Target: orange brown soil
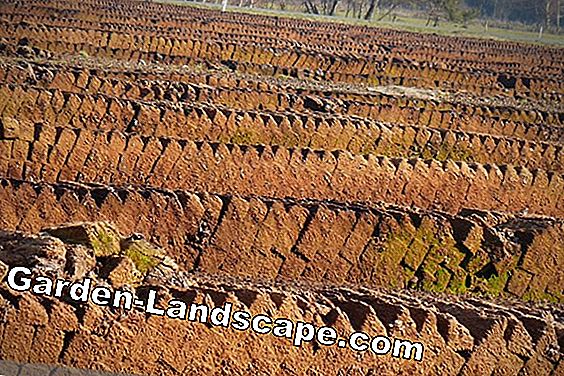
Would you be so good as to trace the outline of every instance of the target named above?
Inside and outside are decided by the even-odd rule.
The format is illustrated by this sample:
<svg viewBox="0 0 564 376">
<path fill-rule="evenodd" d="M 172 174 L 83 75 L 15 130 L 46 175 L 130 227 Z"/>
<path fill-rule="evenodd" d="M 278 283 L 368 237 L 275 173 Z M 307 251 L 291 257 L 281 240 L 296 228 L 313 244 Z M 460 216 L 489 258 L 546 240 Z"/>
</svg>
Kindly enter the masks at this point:
<svg viewBox="0 0 564 376">
<path fill-rule="evenodd" d="M 426 344 L 426 357 L 422 362 L 394 359 L 384 360 L 375 355 L 311 343 L 298 348 L 285 339 L 143 314 L 137 311 L 112 310 L 92 304 L 78 304 L 0 288 L 0 301 L 4 313 L 1 328 L 3 339 L 0 345 L 2 357 L 17 361 L 53 364 L 58 362 L 75 367 L 127 373 L 165 375 L 203 373 L 228 374 L 363 374 L 367 372 L 426 375 L 444 373 L 465 375 L 490 374 L 495 371 L 505 374 L 560 374 L 558 346 L 562 346 L 562 308 L 547 305 L 527 306 L 514 301 L 510 307 L 475 298 L 457 298 L 409 292 L 387 292 L 370 288 L 284 282 L 269 284 L 256 279 L 245 281 L 219 274 L 209 275 L 180 272 L 160 264 L 145 275 L 136 292 L 141 297 L 148 288 L 157 289 L 163 301 L 174 298 L 189 302 L 220 306 L 228 302 L 239 308 L 255 314 L 267 312 L 273 317 L 287 317 L 320 325 L 331 325 L 343 334 L 361 330 L 373 335 L 418 339 Z M 11 266 L 32 265 L 36 271 L 67 280 L 75 280 L 86 275 L 119 288 L 123 282 L 114 278 L 116 268 L 105 277 L 104 269 L 112 264 L 112 258 L 97 258 L 88 247 L 42 233 L 38 237 L 11 233 L 0 233 L 0 239 L 4 247 L 0 260 Z"/>
<path fill-rule="evenodd" d="M 401 361 L 312 343 L 298 349 L 278 338 L 143 315 L 135 310 L 126 315 L 103 308 L 42 299 L 0 288 L 4 313 L 0 331 L 0 359 L 135 374 L 258 374 L 363 375 L 367 374 L 560 375 L 563 371 L 564 194 L 564 49 L 505 42 L 420 34 L 358 26 L 215 11 L 135 0 L 79 1 L 8 1 L 0 2 L 0 231 L 0 261 L 10 267 L 30 262 L 19 254 L 31 255 L 38 270 L 54 262 L 61 277 L 81 278 L 68 270 L 92 271 L 98 280 L 112 283 L 122 264 L 90 255 L 41 230 L 66 223 L 109 221 L 121 234 L 141 233 L 178 266 L 172 275 L 144 276 L 144 288 L 159 286 L 164 296 L 181 296 L 218 303 L 229 301 L 254 312 L 336 326 L 344 333 L 360 330 L 421 341 L 427 349 L 423 362 Z"/>
</svg>

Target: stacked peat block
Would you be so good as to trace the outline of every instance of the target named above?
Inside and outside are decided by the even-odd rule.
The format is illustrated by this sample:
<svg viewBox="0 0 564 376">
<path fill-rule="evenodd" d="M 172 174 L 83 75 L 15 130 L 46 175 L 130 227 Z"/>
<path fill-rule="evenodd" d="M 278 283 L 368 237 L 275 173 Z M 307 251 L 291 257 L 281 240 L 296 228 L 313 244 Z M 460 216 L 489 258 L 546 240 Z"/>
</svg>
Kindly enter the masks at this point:
<svg viewBox="0 0 564 376">
<path fill-rule="evenodd" d="M 560 374 L 563 370 L 564 327 L 562 310 L 564 278 L 564 49 L 554 47 L 423 34 L 364 26 L 235 13 L 138 0 L 10 1 L 0 3 L 0 223 L 0 261 L 6 268 L 26 261 L 13 255 L 27 248 L 38 266 L 59 262 L 61 276 L 77 278 L 76 269 L 112 284 L 128 284 L 142 295 L 138 274 L 161 264 L 135 265 L 130 254 L 92 255 L 52 228 L 71 222 L 76 228 L 110 225 L 121 249 L 128 234 L 143 233 L 143 249 L 158 249 L 176 269 L 166 278 L 159 276 L 143 280 L 166 296 L 219 305 L 228 302 L 253 312 L 334 326 L 345 334 L 357 330 L 420 341 L 427 346 L 424 362 L 379 357 L 313 343 L 297 348 L 281 339 L 156 317 L 147 318 L 135 310 L 124 316 L 92 305 L 82 307 L 0 289 L 0 301 L 6 317 L 0 324 L 0 359 L 26 363 L 45 363 L 126 373 L 175 375 L 195 373 L 344 374 L 375 372 L 383 374 Z"/>
</svg>

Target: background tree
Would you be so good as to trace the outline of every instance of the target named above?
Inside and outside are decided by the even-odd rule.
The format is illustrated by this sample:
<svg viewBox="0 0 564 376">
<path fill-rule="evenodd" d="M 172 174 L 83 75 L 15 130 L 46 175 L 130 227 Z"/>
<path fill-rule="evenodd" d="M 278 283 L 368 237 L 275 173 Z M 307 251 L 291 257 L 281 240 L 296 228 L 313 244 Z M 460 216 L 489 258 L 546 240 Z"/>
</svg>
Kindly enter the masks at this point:
<svg viewBox="0 0 564 376">
<path fill-rule="evenodd" d="M 304 5 L 306 13 L 315 14 L 319 14 L 331 16 L 334 16 L 335 14 L 340 0 L 321 0 L 318 5 L 314 0 L 304 0 Z"/>
<path fill-rule="evenodd" d="M 367 11 L 364 17 L 367 20 L 371 20 L 373 17 L 376 10 L 380 11 L 385 8 L 386 10 L 378 19 L 380 20 L 386 17 L 393 12 L 397 8 L 403 7 L 404 8 L 414 8 L 421 7 L 422 4 L 426 2 L 426 0 L 369 0 L 368 7 Z"/>
<path fill-rule="evenodd" d="M 427 25 L 437 25 L 442 20 L 465 24 L 473 18 L 478 17 L 487 24 L 512 27 L 518 25 L 520 27 L 537 30 L 541 25 L 545 30 L 560 31 L 563 17 L 564 0 L 252 0 L 239 0 L 239 5 L 249 7 L 254 6 L 276 8 L 283 10 L 303 11 L 307 13 L 319 15 L 351 17 L 368 20 L 381 20 L 403 9 L 427 18 Z"/>
</svg>

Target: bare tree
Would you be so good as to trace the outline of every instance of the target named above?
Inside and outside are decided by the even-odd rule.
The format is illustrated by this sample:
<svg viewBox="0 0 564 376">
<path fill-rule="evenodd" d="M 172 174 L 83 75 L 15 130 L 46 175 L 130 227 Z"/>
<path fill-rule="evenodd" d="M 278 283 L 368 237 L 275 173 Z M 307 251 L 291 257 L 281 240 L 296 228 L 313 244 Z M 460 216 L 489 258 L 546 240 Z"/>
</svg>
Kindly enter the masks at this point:
<svg viewBox="0 0 564 376">
<path fill-rule="evenodd" d="M 387 10 L 378 19 L 378 21 L 382 20 L 390 14 L 397 8 L 401 6 L 411 6 L 419 4 L 422 0 L 370 0 L 369 6 L 364 18 L 368 20 L 372 19 L 376 9 L 380 9 L 387 6 Z"/>
<path fill-rule="evenodd" d="M 319 15 L 319 12 L 316 5 L 315 4 L 312 0 L 305 0 L 304 3 L 305 8 L 307 13 Z"/>
<path fill-rule="evenodd" d="M 321 14 L 325 15 L 334 16 L 335 14 L 340 0 L 321 0 L 320 6 L 318 7 L 314 0 L 304 0 L 303 4 L 305 8 L 306 13 L 315 14 Z"/>
<path fill-rule="evenodd" d="M 339 0 L 332 0 L 332 1 L 331 5 L 327 14 L 331 16 L 335 15 L 335 14 Z"/>
<path fill-rule="evenodd" d="M 560 28 L 561 14 L 561 1 L 559 0 L 557 0 L 556 11 L 556 24 L 557 32 L 560 32 Z"/>
<path fill-rule="evenodd" d="M 374 11 L 378 8 L 379 10 L 380 6 L 381 0 L 370 0 L 370 2 L 369 7 L 365 16 L 365 20 L 371 20 L 374 14 Z"/>
</svg>

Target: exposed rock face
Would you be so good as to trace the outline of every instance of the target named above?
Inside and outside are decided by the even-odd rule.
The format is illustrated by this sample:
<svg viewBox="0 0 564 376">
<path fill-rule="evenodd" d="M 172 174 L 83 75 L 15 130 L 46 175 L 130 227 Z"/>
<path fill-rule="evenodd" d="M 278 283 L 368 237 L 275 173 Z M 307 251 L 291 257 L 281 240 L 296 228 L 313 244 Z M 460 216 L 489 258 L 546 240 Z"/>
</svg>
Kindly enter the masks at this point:
<svg viewBox="0 0 564 376">
<path fill-rule="evenodd" d="M 38 273 L 44 273 L 72 280 L 80 280 L 94 272 L 108 279 L 114 286 L 133 285 L 139 284 L 147 273 L 161 265 L 172 270 L 178 270 L 177 266 L 171 259 L 167 258 L 163 250 L 143 240 L 138 240 L 133 236 L 123 237 L 109 222 L 82 222 L 46 228 L 36 236 L 19 233 L 12 233 L 4 232 L 0 233 L 0 258 L 3 276 L 10 267 L 19 266 L 31 267 Z"/>
<path fill-rule="evenodd" d="M 121 242 L 118 233 L 108 224 L 101 221 L 96 223 L 83 223 L 67 225 L 43 229 L 46 233 L 62 240 L 67 243 L 83 245 L 92 250 L 95 256 L 101 257 L 114 255 L 120 253 Z"/>
</svg>

